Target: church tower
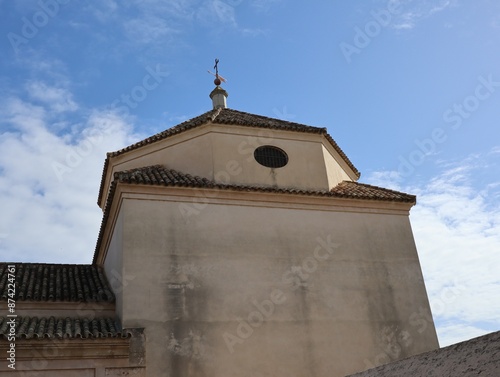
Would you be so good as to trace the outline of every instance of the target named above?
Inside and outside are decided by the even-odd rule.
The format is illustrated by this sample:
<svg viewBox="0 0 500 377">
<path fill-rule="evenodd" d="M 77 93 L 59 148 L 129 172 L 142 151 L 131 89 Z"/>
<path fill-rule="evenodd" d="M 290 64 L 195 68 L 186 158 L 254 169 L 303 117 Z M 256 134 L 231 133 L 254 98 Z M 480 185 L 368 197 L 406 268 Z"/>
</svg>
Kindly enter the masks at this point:
<svg viewBox="0 0 500 377">
<path fill-rule="evenodd" d="M 361 174 L 325 129 L 247 113 L 227 108 L 227 92 L 223 89 L 217 71 L 216 86 L 210 95 L 213 106 L 212 110 L 125 148 L 107 155 L 98 200 L 104 214 L 93 261 L 93 265 L 102 266 L 114 290 L 116 315 L 122 328 L 144 328 L 147 376 L 234 376 L 338 377 L 437 348 L 438 344 L 409 218 L 409 211 L 416 202 L 415 196 L 357 182 Z"/>
</svg>

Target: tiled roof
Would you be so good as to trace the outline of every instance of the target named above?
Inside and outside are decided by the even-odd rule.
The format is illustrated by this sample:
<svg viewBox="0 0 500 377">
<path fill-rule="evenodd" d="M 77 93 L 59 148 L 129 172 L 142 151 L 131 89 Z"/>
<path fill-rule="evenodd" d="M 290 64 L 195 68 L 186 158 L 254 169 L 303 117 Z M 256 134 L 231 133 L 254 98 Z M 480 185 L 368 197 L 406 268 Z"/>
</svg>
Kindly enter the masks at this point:
<svg viewBox="0 0 500 377">
<path fill-rule="evenodd" d="M 416 196 L 372 185 L 348 181 L 343 181 L 330 191 L 331 196 L 355 199 L 390 201 L 412 203 L 416 203 Z"/>
<path fill-rule="evenodd" d="M 442 348 L 412 356 L 402 360 L 396 361 L 362 372 L 350 375 L 350 377 L 398 377 L 402 376 L 423 377 L 433 376 L 446 377 L 467 377 L 471 376 L 492 377 L 498 377 L 500 369 L 500 330 L 486 335 L 455 344 Z"/>
<path fill-rule="evenodd" d="M 16 338 L 25 339 L 52 339 L 75 338 L 89 339 L 91 338 L 128 337 L 127 331 L 122 331 L 118 324 L 111 318 L 97 318 L 93 319 L 85 318 L 60 318 L 50 317 L 46 318 L 30 317 L 15 317 L 15 330 Z M 0 317 L 0 339 L 6 339 L 10 331 L 10 321 L 14 318 Z"/>
<path fill-rule="evenodd" d="M 8 296 L 8 276 L 7 265 L 15 265 L 15 279 L 16 289 L 14 297 L 16 301 L 54 301 L 77 302 L 114 302 L 114 297 L 103 271 L 101 267 L 95 265 L 57 264 L 15 263 L 0 263 L 0 300 L 7 300 Z"/>
<path fill-rule="evenodd" d="M 226 124 L 263 128 L 320 134 L 324 135 L 338 153 L 357 176 L 359 179 L 360 173 L 339 146 L 327 132 L 327 129 L 322 127 L 315 127 L 287 121 L 248 113 L 226 108 L 219 108 L 207 112 L 197 117 L 193 118 L 173 127 L 117 151 L 108 153 L 104 164 L 99 193 L 98 198 L 98 205 L 101 200 L 104 189 L 104 183 L 110 158 L 164 139 L 168 137 L 188 130 L 209 122 L 216 124 Z"/>
<path fill-rule="evenodd" d="M 115 191 L 118 183 L 186 187 L 244 191 L 279 193 L 301 195 L 329 197 L 352 199 L 387 201 L 409 203 L 416 203 L 416 196 L 375 186 L 349 181 L 344 181 L 329 191 L 311 190 L 305 190 L 290 188 L 280 188 L 257 186 L 218 184 L 205 178 L 182 173 L 172 169 L 169 169 L 161 165 L 154 165 L 115 173 L 114 177 L 106 203 L 103 217 L 94 255 L 93 263 L 96 262 L 97 255 L 104 233 L 104 229 L 108 218 L 111 205 L 113 201 Z"/>
<path fill-rule="evenodd" d="M 349 181 L 344 181 L 329 191 L 325 190 L 306 190 L 291 188 L 280 188 L 260 186 L 242 185 L 220 184 L 216 183 L 205 178 L 182 173 L 165 167 L 161 165 L 145 167 L 114 173 L 114 180 L 121 183 L 154 185 L 188 187 L 198 187 L 245 191 L 269 192 L 295 194 L 314 196 L 323 196 L 343 198 L 371 200 L 392 201 L 414 203 L 416 200 L 415 196 L 375 186 Z"/>
<path fill-rule="evenodd" d="M 108 153 L 108 157 L 113 157 L 134 149 L 140 148 L 142 146 L 156 142 L 165 138 L 185 131 L 209 122 L 216 124 L 228 124 L 260 128 L 277 129 L 282 130 L 322 134 L 327 134 L 326 128 L 315 127 L 287 121 L 248 113 L 226 108 L 219 108 L 207 112 L 201 115 L 186 121 L 159 133 L 117 151 Z"/>
</svg>

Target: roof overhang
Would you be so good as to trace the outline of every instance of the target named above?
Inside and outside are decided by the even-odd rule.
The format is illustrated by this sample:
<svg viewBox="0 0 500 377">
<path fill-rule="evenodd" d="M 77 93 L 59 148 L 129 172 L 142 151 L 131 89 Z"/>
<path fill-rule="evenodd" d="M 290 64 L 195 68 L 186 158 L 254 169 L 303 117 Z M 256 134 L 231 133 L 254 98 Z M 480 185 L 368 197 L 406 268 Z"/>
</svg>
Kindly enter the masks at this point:
<svg viewBox="0 0 500 377">
<path fill-rule="evenodd" d="M 92 263 L 99 265 L 103 265 L 117 218 L 123 201 L 128 199 L 160 201 L 171 201 L 190 204 L 197 200 L 210 204 L 228 204 L 233 205 L 312 210 L 322 211 L 353 212 L 372 214 L 387 214 L 408 216 L 411 208 L 417 202 L 414 196 L 372 186 L 358 184 L 353 182 L 347 183 L 381 191 L 385 195 L 402 195 L 400 199 L 385 199 L 382 194 L 378 199 L 365 197 L 353 189 L 351 193 L 341 190 L 335 194 L 320 192 L 276 189 L 263 187 L 253 187 L 222 185 L 213 185 L 211 188 L 207 181 L 197 177 L 192 177 L 194 182 L 199 181 L 198 185 L 194 184 L 190 186 L 182 182 L 177 185 L 167 186 L 155 184 L 151 181 L 121 182 L 120 173 L 115 173 L 115 177 L 108 197 Z"/>
</svg>

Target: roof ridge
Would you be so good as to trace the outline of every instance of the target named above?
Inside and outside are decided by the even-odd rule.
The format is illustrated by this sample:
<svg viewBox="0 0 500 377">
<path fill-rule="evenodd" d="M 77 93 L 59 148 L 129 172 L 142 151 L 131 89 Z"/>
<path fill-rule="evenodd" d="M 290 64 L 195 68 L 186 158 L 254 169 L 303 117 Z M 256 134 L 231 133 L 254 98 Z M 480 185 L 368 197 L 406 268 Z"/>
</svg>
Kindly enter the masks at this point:
<svg viewBox="0 0 500 377">
<path fill-rule="evenodd" d="M 218 115 L 221 113 L 222 109 L 223 108 L 217 108 L 217 109 L 214 114 L 210 117 L 212 121 L 213 122 L 214 122 Z"/>
<path fill-rule="evenodd" d="M 293 126 L 306 130 L 313 130 L 320 131 L 317 133 L 327 133 L 327 127 L 322 127 L 307 125 L 303 123 L 300 123 L 287 120 L 268 116 L 264 115 L 256 114 L 251 113 L 242 111 L 229 108 L 220 109 L 220 110 L 236 113 L 245 116 L 249 116 L 266 120 L 275 121 Z"/>
</svg>

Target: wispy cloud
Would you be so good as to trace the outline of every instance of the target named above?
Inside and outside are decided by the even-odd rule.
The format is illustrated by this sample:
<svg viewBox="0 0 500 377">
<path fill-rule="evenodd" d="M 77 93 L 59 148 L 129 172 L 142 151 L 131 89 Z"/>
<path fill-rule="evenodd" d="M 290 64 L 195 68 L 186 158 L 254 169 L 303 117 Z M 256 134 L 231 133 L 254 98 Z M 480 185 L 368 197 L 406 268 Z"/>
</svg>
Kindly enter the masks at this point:
<svg viewBox="0 0 500 377">
<path fill-rule="evenodd" d="M 464 324 L 450 323 L 444 322 L 438 327 L 439 335 L 440 339 L 442 339 L 441 344 L 442 347 L 464 341 L 465 339 L 469 339 L 477 337 L 485 334 L 485 330 L 481 328 Z"/>
<path fill-rule="evenodd" d="M 94 15 L 96 19 L 102 22 L 109 22 L 110 18 L 114 16 L 118 8 L 118 4 L 113 0 L 103 0 L 98 2 L 92 3 L 87 3 L 86 9 L 90 11 Z"/>
<path fill-rule="evenodd" d="M 134 0 L 124 3 L 109 0 L 104 3 L 89 3 L 85 9 L 86 15 L 92 17 L 101 23 L 103 27 L 99 29 L 88 29 L 85 21 L 76 16 L 69 22 L 72 28 L 80 30 L 87 28 L 87 32 L 92 34 L 101 47 L 107 46 L 105 55 L 95 57 L 103 60 L 111 57 L 120 60 L 126 55 L 141 51 L 137 59 L 146 62 L 164 54 L 166 49 L 183 49 L 189 46 L 190 42 L 189 38 L 195 29 L 202 29 L 210 33 L 218 33 L 224 30 L 231 30 L 251 37 L 261 35 L 261 31 L 251 25 L 240 25 L 238 21 L 238 15 L 244 8 L 256 11 L 245 2 L 237 0 L 174 0 L 166 2 L 159 0 Z M 95 46 L 85 46 L 93 56 L 97 55 Z"/>
<path fill-rule="evenodd" d="M 487 153 L 472 155 L 465 159 L 448 163 L 441 162 L 441 172 L 425 184 L 408 186 L 404 185 L 397 172 L 376 172 L 368 180 L 374 184 L 389 186 L 417 195 L 418 204 L 411 212 L 411 219 L 416 242 L 441 345 L 445 345 L 500 329 L 500 319 L 497 315 L 500 311 L 500 277 L 498 273 L 500 266 L 500 206 L 498 199 L 500 192 L 500 174 L 500 162 L 497 154 Z"/>
<path fill-rule="evenodd" d="M 238 25 L 236 17 L 236 8 L 228 3 L 221 0 L 210 0 L 212 1 L 205 2 L 203 6 L 199 8 L 196 15 L 198 20 L 202 21 L 205 24 L 214 24 L 219 26 L 224 25 L 235 27 Z"/>
<path fill-rule="evenodd" d="M 57 112 L 57 113 L 69 111 L 73 111 L 79 108 L 72 98 L 72 94 L 66 89 L 59 87 L 50 86 L 43 82 L 39 81 L 32 81 L 27 84 L 27 91 L 32 98 L 39 101 L 48 106 L 53 111 Z"/>
<path fill-rule="evenodd" d="M 91 15 L 104 24 L 119 25 L 124 31 L 129 42 L 138 46 L 160 44 L 165 48 L 165 40 L 173 42 L 178 41 L 181 36 L 188 34 L 190 29 L 196 25 L 216 31 L 222 28 L 230 28 L 241 33 L 246 36 L 260 36 L 265 32 L 258 28 L 253 28 L 249 25 L 240 25 L 238 21 L 238 13 L 250 10 L 256 12 L 266 12 L 282 0 L 254 0 L 250 2 L 239 0 L 211 0 L 207 1 L 193 0 L 174 0 L 166 2 L 159 0 L 133 0 L 120 6 L 114 0 L 107 0 L 106 2 L 89 4 L 86 9 L 87 13 Z M 102 34 L 101 39 L 114 39 L 113 35 Z M 72 20 L 74 27 L 82 27 L 81 23 Z M 116 40 L 116 44 L 124 42 Z"/>
<path fill-rule="evenodd" d="M 243 28 L 242 30 L 241 28 L 241 33 L 245 36 L 255 37 L 259 36 L 263 36 L 267 34 L 268 33 L 264 30 L 260 29 L 255 29 Z"/>
<path fill-rule="evenodd" d="M 138 11 L 145 15 L 150 14 L 155 14 L 166 18 L 187 21 L 192 20 L 196 9 L 200 7 L 202 3 L 198 0 L 170 0 L 167 2 L 163 0 L 132 0 L 127 5 L 132 11 L 136 12 Z"/>
<path fill-rule="evenodd" d="M 272 7 L 281 2 L 283 1 L 281 0 L 250 0 L 250 5 L 254 8 L 260 11 L 265 11 L 265 12 L 269 11 Z"/>
<path fill-rule="evenodd" d="M 201 21 L 207 24 L 215 22 L 219 23 L 232 24 L 236 24 L 236 8 L 240 5 L 240 1 L 222 0 L 197 1 L 195 0 L 174 0 L 166 2 L 159 0 L 133 0 L 124 5 L 118 6 L 113 0 L 109 0 L 104 3 L 89 5 L 88 9 L 96 18 L 102 22 L 122 22 L 125 27 L 133 22 L 150 27 L 156 25 L 162 25 L 161 29 L 168 29 L 177 30 L 181 28 L 189 27 L 191 22 L 197 22 Z M 154 25 L 147 25 L 148 20 L 152 20 Z"/>
<path fill-rule="evenodd" d="M 151 15 L 147 15 L 140 18 L 136 18 L 125 21 L 123 27 L 126 34 L 130 41 L 141 44 L 147 44 L 160 41 L 165 42 L 166 39 L 174 38 L 173 37 L 180 32 L 169 25 L 169 23 L 164 19 L 160 17 Z"/>
<path fill-rule="evenodd" d="M 421 21 L 447 9 L 456 4 L 456 0 L 421 0 L 417 1 L 411 0 L 404 0 L 396 2 L 400 4 L 400 11 L 395 16 L 395 20 L 391 23 L 391 27 L 398 30 L 413 29 Z"/>
</svg>

